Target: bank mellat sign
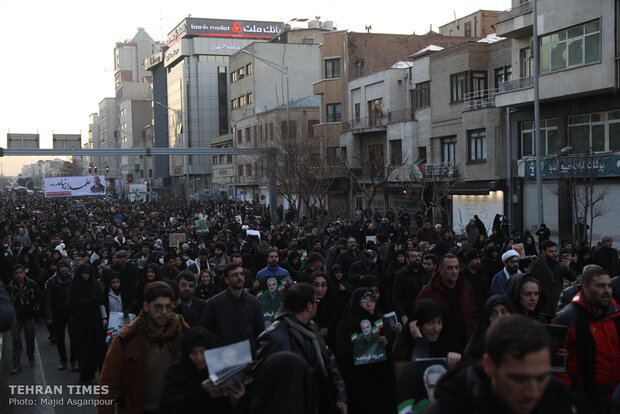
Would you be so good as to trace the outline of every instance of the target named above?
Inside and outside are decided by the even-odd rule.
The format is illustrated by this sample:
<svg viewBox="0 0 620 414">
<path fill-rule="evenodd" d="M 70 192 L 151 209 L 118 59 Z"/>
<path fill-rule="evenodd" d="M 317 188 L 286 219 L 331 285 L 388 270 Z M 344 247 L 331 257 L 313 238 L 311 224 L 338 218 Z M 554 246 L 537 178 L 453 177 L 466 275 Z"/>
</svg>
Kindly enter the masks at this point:
<svg viewBox="0 0 620 414">
<path fill-rule="evenodd" d="M 208 19 L 200 18 L 186 18 L 169 33 L 167 39 L 168 45 L 171 45 L 181 38 L 188 36 L 222 37 L 237 38 L 272 39 L 280 35 L 284 29 L 284 22 L 278 22 L 253 21 L 235 20 Z"/>
<path fill-rule="evenodd" d="M 542 178 L 608 177 L 620 177 L 620 156 L 614 155 L 606 156 L 583 156 L 559 157 L 548 160 L 542 160 Z M 536 165 L 535 161 L 526 161 L 524 174 L 526 178 L 536 177 Z"/>
</svg>

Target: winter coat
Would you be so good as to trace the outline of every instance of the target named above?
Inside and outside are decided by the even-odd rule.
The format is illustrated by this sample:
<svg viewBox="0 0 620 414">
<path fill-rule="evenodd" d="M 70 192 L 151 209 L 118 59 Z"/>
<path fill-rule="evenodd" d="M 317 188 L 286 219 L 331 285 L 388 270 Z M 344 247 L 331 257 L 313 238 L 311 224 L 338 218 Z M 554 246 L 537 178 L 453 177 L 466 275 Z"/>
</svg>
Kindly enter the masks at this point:
<svg viewBox="0 0 620 414">
<path fill-rule="evenodd" d="M 424 408 L 422 414 L 449 414 L 456 413 L 479 414 L 492 414 L 505 412 L 493 394 L 489 377 L 485 374 L 481 363 L 463 364 L 450 371 L 441 378 L 435 392 L 435 401 Z M 565 384 L 552 376 L 540 400 L 530 414 L 573 414 L 572 398 Z"/>
<path fill-rule="evenodd" d="M 567 373 L 560 374 L 560 378 L 566 382 L 577 396 L 585 397 L 589 404 L 601 411 L 613 392 L 616 384 L 620 383 L 620 309 L 613 299 L 601 316 L 595 313 L 586 300 L 583 292 L 578 292 L 571 301 L 553 320 L 553 324 L 569 326 L 569 333 L 566 348 L 569 354 L 566 364 Z"/>
<path fill-rule="evenodd" d="M 576 280 L 576 274 L 571 270 L 566 270 L 557 262 L 550 264 L 543 255 L 540 258 L 532 262 L 529 267 L 528 272 L 536 277 L 540 281 L 541 295 L 541 303 L 542 305 L 541 312 L 551 319 L 555 314 L 557 304 L 564 287 L 564 279 L 572 282 Z"/>
</svg>

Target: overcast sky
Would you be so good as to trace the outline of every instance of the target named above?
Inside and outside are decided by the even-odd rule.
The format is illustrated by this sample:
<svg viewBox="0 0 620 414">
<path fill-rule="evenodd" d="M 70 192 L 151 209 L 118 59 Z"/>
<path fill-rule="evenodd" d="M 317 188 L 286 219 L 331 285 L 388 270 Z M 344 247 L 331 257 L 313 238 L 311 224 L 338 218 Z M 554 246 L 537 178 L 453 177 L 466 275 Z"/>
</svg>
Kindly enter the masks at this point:
<svg viewBox="0 0 620 414">
<path fill-rule="evenodd" d="M 113 50 L 115 42 L 133 38 L 138 27 L 144 27 L 154 40 L 164 40 L 168 32 L 190 13 L 194 17 L 288 22 L 294 18 L 313 18 L 318 15 L 322 21 L 332 20 L 337 28 L 361 32 L 370 24 L 374 33 L 420 34 L 454 20 L 454 12 L 459 18 L 480 9 L 503 10 L 510 8 L 511 0 L 382 0 L 313 0 L 305 2 L 294 0 L 238 0 L 234 2 L 175 0 L 0 0 L 0 36 L 3 45 L 0 66 L 0 147 L 6 148 L 6 132 L 41 133 L 41 147 L 50 148 L 52 133 L 82 133 L 83 142 L 87 141 L 89 113 L 97 112 L 101 99 L 114 96 L 113 61 Z M 35 158 L 5 157 L 0 160 L 5 175 L 15 175 L 21 172 L 21 165 L 33 162 Z"/>
</svg>

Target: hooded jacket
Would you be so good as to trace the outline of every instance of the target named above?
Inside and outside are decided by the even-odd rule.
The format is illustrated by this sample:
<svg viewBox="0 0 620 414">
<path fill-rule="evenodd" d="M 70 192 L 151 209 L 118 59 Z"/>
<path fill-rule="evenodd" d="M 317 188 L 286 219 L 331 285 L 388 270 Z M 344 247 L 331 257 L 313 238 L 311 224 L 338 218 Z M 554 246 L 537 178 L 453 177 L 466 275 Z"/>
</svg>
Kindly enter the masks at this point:
<svg viewBox="0 0 620 414">
<path fill-rule="evenodd" d="M 485 374 L 481 363 L 460 365 L 443 376 L 439 382 L 435 394 L 435 401 L 427 406 L 421 413 L 426 414 L 449 414 L 453 413 L 472 414 L 489 414 L 506 412 L 497 400 L 493 394 L 489 377 Z M 552 376 L 539 402 L 530 414 L 573 414 L 572 397 L 564 384 Z"/>
<path fill-rule="evenodd" d="M 605 311 L 600 315 L 596 314 L 586 300 L 583 292 L 578 292 L 571 301 L 553 320 L 553 324 L 568 326 L 569 331 L 566 347 L 570 355 L 566 361 L 567 373 L 558 375 L 573 389 L 582 387 L 592 404 L 596 404 L 597 397 L 603 400 L 605 395 L 608 399 L 613 392 L 616 384 L 620 382 L 620 309 L 613 299 Z"/>
</svg>

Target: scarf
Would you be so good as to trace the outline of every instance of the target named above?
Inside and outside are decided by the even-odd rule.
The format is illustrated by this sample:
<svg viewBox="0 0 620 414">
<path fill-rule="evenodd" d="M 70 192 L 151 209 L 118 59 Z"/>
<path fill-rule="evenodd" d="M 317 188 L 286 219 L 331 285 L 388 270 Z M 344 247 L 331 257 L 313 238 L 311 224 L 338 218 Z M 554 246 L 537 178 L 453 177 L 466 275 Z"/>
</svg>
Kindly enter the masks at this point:
<svg viewBox="0 0 620 414">
<path fill-rule="evenodd" d="M 137 331 L 151 342 L 159 343 L 160 345 L 172 340 L 172 347 L 175 355 L 179 355 L 181 351 L 181 341 L 185 327 L 186 325 L 182 316 L 175 313 L 172 313 L 161 334 L 154 333 L 148 323 L 148 315 L 142 310 L 137 318 L 135 322 Z"/>
<path fill-rule="evenodd" d="M 315 333 L 310 330 L 298 321 L 295 317 L 291 316 L 285 316 L 284 318 L 293 328 L 297 330 L 303 335 L 311 339 L 312 343 L 315 353 L 315 357 L 318 364 L 324 377 L 327 377 L 328 375 L 322 355 L 319 341 Z"/>
</svg>

